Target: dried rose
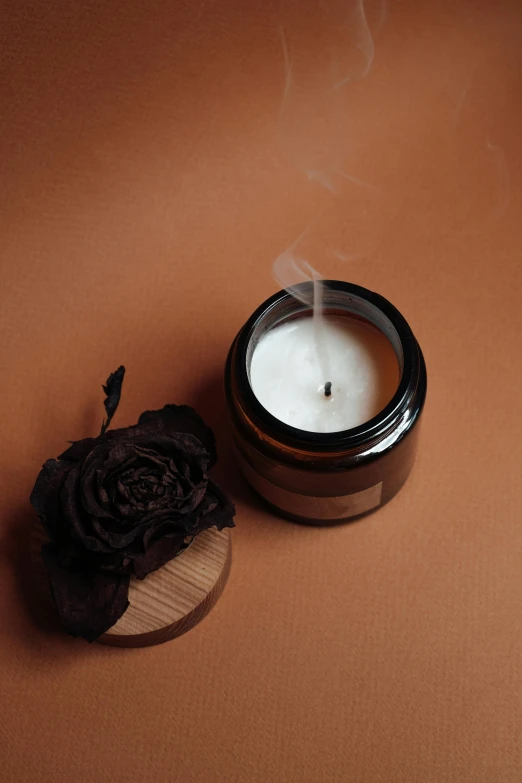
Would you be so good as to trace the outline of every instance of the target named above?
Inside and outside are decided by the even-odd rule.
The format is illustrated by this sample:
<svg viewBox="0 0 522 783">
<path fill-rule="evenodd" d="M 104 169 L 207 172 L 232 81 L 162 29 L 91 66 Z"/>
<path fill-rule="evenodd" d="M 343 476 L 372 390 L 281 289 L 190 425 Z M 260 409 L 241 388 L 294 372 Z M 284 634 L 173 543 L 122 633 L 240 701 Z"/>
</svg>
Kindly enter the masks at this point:
<svg viewBox="0 0 522 783">
<path fill-rule="evenodd" d="M 114 373 L 104 388 L 107 394 L 106 407 L 108 416 L 100 436 L 75 442 L 56 460 L 47 460 L 38 477 L 30 499 L 51 542 L 43 545 L 42 554 L 49 576 L 53 598 L 63 625 L 69 633 L 92 641 L 109 629 L 127 609 L 130 574 L 141 579 L 173 558 L 187 546 L 187 540 L 210 527 L 233 527 L 234 506 L 206 473 L 216 462 L 215 442 L 212 432 L 194 410 L 187 406 L 166 405 L 162 410 L 142 413 L 137 425 L 122 429 L 105 431 L 119 402 L 122 377 Z"/>
</svg>

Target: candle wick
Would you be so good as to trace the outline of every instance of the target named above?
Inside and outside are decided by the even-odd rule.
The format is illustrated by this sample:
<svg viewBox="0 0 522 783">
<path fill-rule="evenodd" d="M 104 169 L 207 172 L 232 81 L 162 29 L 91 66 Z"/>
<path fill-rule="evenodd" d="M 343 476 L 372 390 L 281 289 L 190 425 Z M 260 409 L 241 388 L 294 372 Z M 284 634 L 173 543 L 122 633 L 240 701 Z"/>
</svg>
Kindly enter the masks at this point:
<svg viewBox="0 0 522 783">
<path fill-rule="evenodd" d="M 331 394 L 332 383 L 329 381 L 325 383 L 324 388 L 324 393 L 326 397 L 330 396 Z"/>
</svg>

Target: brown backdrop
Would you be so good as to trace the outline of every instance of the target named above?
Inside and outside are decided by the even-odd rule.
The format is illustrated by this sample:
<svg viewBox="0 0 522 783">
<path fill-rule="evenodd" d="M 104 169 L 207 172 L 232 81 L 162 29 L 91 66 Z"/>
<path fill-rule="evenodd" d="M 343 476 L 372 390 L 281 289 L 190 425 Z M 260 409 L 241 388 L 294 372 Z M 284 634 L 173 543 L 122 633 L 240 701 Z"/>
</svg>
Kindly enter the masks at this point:
<svg viewBox="0 0 522 783">
<path fill-rule="evenodd" d="M 366 184 L 345 180 L 338 196 L 305 177 L 282 142 L 279 115 L 285 73 L 280 29 L 292 24 L 275 5 L 241 0 L 84 2 L 9 0 L 2 5 L 0 358 L 2 388 L 0 737 L 2 781 L 240 783 L 355 781 L 362 783 L 521 781 L 522 777 L 521 446 L 521 259 L 522 9 L 518 2 L 403 0 L 391 3 L 369 77 L 348 87 L 342 124 L 328 129 L 345 158 L 345 172 Z M 388 506 L 360 523 L 336 529 L 309 529 L 286 523 L 258 508 L 235 473 L 223 410 L 221 375 L 228 344 L 248 315 L 274 289 L 271 262 L 311 224 L 306 253 L 324 273 L 370 287 L 392 300 L 408 318 L 426 354 L 430 384 L 418 462 L 408 485 Z M 217 430 L 222 460 L 218 472 L 238 504 L 233 570 L 227 589 L 211 615 L 191 633 L 164 646 L 136 651 L 113 650 L 67 638 L 34 614 L 27 599 L 26 535 L 32 517 L 27 498 L 41 462 L 62 450 L 65 440 L 97 433 L 102 413 L 101 382 L 122 362 L 129 368 L 117 424 L 132 424 L 141 411 L 170 401 L 193 403 Z M 300 0 L 300 27 L 312 62 L 316 23 L 311 0 Z"/>
</svg>

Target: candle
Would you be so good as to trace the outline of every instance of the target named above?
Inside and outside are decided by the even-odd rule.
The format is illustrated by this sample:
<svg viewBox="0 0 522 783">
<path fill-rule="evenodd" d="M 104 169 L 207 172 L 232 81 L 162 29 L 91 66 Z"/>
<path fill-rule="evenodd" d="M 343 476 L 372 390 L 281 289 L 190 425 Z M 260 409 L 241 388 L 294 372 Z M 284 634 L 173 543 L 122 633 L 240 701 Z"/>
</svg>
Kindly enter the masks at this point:
<svg viewBox="0 0 522 783">
<path fill-rule="evenodd" d="M 225 390 L 238 463 L 250 487 L 273 511 L 291 519 L 310 524 L 335 524 L 367 514 L 388 502 L 402 488 L 410 473 L 415 455 L 420 419 L 426 395 L 427 376 L 423 355 L 415 336 L 400 312 L 382 296 L 344 281 L 323 281 L 324 307 L 319 319 L 307 303 L 312 301 L 313 283 L 299 283 L 292 294 L 282 290 L 259 306 L 239 331 L 229 351 L 225 371 Z"/>
<path fill-rule="evenodd" d="M 323 316 L 320 333 L 311 317 L 298 318 L 276 326 L 261 338 L 253 353 L 250 369 L 250 381 L 254 394 L 266 410 L 279 420 L 301 430 L 320 433 L 336 432 L 357 427 L 375 417 L 393 397 L 399 382 L 399 368 L 396 355 L 390 342 L 378 329 L 363 321 L 347 316 Z"/>
</svg>

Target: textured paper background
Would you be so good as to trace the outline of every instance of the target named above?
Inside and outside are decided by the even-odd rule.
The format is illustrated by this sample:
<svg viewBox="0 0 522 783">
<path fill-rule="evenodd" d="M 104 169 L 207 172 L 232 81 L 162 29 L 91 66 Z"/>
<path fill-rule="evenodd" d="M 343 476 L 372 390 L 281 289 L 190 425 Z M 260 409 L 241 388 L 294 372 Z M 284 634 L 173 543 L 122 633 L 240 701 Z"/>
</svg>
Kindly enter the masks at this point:
<svg viewBox="0 0 522 783">
<path fill-rule="evenodd" d="M 351 93 L 348 171 L 374 188 L 348 182 L 338 198 L 297 172 L 277 143 L 277 120 L 283 86 L 284 66 L 276 5 L 225 0 L 219 2 L 7 0 L 1 10 L 0 210 L 1 523 L 0 774 L 3 783 L 158 781 L 187 783 L 356 781 L 362 783 L 521 781 L 522 777 L 521 446 L 521 264 L 522 8 L 518 2 L 392 1 L 370 76 Z M 231 457 L 220 386 L 223 363 L 231 340 L 248 315 L 275 287 L 269 272 L 273 261 L 325 207 L 309 238 L 321 271 L 376 289 L 403 310 L 426 353 L 430 384 L 418 462 L 408 485 L 388 506 L 359 523 L 337 529 L 308 529 L 281 521 L 257 507 L 237 476 Z M 68 639 L 32 613 L 27 601 L 26 544 L 31 515 L 27 500 L 38 466 L 68 439 L 97 433 L 102 415 L 101 382 L 122 362 L 129 368 L 117 424 L 131 424 L 142 410 L 174 401 L 192 403 L 207 416 L 219 435 L 222 479 L 238 503 L 233 569 L 227 589 L 211 615 L 191 633 L 164 646 L 138 651 L 113 650 Z M 301 0 L 302 22 L 313 19 L 311 3 Z"/>
</svg>

